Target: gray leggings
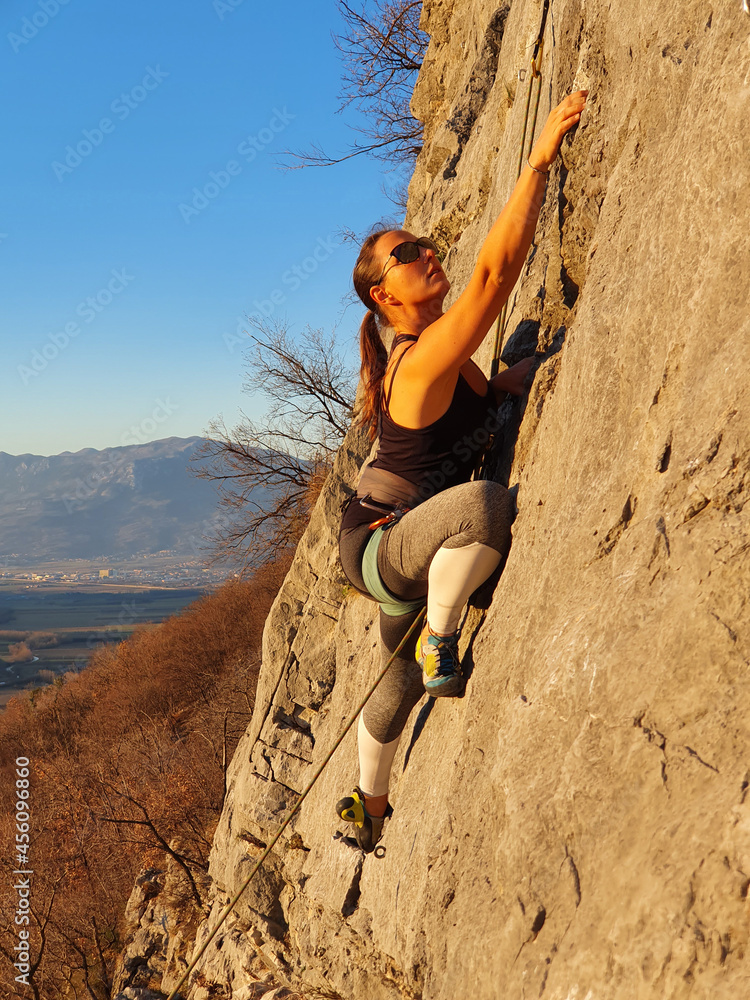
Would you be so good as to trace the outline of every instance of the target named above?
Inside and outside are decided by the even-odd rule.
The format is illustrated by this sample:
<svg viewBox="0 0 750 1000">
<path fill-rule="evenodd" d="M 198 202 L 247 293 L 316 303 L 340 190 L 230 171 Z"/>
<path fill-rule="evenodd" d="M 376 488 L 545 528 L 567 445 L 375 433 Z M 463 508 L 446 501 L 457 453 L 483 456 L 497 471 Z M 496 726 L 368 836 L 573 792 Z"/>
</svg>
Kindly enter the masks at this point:
<svg viewBox="0 0 750 1000">
<path fill-rule="evenodd" d="M 378 553 L 378 568 L 385 586 L 396 596 L 408 602 L 426 596 L 430 564 L 439 548 L 458 548 L 474 543 L 490 546 L 505 556 L 510 545 L 510 530 L 515 511 L 513 498 L 502 485 L 489 481 L 474 481 L 450 488 L 423 502 L 385 532 Z M 424 693 L 421 671 L 414 658 L 418 632 L 416 629 L 365 707 L 362 718 L 372 738 L 383 744 L 393 741 L 400 735 L 412 709 Z M 390 617 L 380 612 L 383 664 L 391 656 L 417 616 L 418 611 L 400 617 Z"/>
</svg>

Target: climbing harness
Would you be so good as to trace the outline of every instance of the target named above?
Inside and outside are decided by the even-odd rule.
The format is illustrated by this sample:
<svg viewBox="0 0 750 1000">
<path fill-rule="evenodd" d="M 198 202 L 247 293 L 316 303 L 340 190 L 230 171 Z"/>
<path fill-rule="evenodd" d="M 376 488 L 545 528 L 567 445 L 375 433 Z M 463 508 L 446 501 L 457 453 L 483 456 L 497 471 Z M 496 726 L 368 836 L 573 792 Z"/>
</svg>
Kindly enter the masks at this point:
<svg viewBox="0 0 750 1000">
<path fill-rule="evenodd" d="M 544 47 L 544 38 L 549 8 L 550 0 L 543 0 L 541 23 L 534 44 L 524 117 L 524 123 L 518 158 L 516 180 L 520 177 L 524 163 L 532 150 L 538 114 L 542 83 L 541 65 Z M 496 324 L 491 373 L 491 378 L 498 374 L 500 356 L 507 312 L 507 299 Z M 538 79 L 538 84 L 531 127 L 528 152 L 525 152 L 533 87 Z M 526 71 L 522 68 L 519 72 L 519 82 L 524 82 Z"/>
<path fill-rule="evenodd" d="M 297 802 L 288 813 L 278 830 L 239 889 L 226 906 L 216 925 L 166 1000 L 175 1000 L 180 988 L 186 981 L 213 940 L 235 906 L 295 815 L 338 748 L 356 721 L 359 715 L 385 676 L 391 665 L 402 650 L 424 616 L 424 607 L 419 613 L 390 658 L 368 690 L 331 749 L 319 766 L 307 786 L 301 794 Z"/>
<path fill-rule="evenodd" d="M 383 613 L 391 617 L 398 617 L 412 612 L 422 607 L 425 602 L 424 598 L 409 602 L 403 601 L 389 591 L 383 581 L 378 568 L 378 553 L 385 531 L 400 520 L 408 509 L 398 508 L 369 525 L 372 534 L 365 548 L 362 559 L 362 578 L 368 592 L 378 603 Z"/>
</svg>

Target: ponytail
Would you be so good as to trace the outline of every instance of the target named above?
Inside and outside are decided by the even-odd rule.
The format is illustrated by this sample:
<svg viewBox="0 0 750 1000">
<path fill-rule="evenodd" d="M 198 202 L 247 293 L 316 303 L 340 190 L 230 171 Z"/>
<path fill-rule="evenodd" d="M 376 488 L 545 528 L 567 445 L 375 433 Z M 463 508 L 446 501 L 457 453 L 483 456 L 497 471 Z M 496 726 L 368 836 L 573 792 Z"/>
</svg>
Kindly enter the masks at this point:
<svg viewBox="0 0 750 1000">
<path fill-rule="evenodd" d="M 377 435 L 381 403 L 382 385 L 387 363 L 387 353 L 379 331 L 378 317 L 384 318 L 370 294 L 371 288 L 377 283 L 380 270 L 374 251 L 379 238 L 394 229 L 378 229 L 370 234 L 363 243 L 353 273 L 353 283 L 359 297 L 368 310 L 361 324 L 360 330 L 361 378 L 364 391 L 364 398 L 359 415 L 359 422 L 368 429 L 370 440 L 374 441 Z"/>
<path fill-rule="evenodd" d="M 369 309 L 360 326 L 360 342 L 361 364 L 360 375 L 364 390 L 364 398 L 359 416 L 360 423 L 368 429 L 370 440 L 374 442 L 377 432 L 381 402 L 382 385 L 387 363 L 387 354 L 379 332 L 376 314 Z"/>
</svg>

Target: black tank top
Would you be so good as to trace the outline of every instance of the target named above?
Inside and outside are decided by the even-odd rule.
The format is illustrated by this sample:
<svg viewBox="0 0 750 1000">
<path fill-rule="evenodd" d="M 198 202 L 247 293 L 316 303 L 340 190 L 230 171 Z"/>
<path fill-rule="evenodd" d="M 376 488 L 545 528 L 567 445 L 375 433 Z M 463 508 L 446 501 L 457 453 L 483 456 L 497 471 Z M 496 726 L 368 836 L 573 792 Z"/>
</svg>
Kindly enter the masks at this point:
<svg viewBox="0 0 750 1000">
<path fill-rule="evenodd" d="M 389 404 L 398 367 L 413 343 L 397 359 L 381 413 L 378 454 L 370 465 L 399 475 L 415 486 L 421 499 L 425 500 L 439 492 L 470 479 L 490 435 L 497 427 L 494 395 L 489 391 L 483 396 L 477 395 L 460 372 L 451 402 L 446 412 L 436 421 L 424 428 L 414 429 L 397 424 L 390 416 Z M 415 341 L 419 338 L 409 335 L 399 335 L 394 339 L 391 351 L 405 340 Z"/>
</svg>

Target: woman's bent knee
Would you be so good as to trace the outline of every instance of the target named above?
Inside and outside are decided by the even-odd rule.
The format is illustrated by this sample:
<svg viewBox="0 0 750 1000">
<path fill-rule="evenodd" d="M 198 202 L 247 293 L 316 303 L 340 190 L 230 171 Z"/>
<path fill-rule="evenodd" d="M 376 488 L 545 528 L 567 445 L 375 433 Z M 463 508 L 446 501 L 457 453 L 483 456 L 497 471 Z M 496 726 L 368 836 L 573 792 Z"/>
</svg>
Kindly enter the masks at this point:
<svg viewBox="0 0 750 1000">
<path fill-rule="evenodd" d="M 493 481 L 480 480 L 454 487 L 457 492 L 454 498 L 461 522 L 460 531 L 444 542 L 445 548 L 455 548 L 476 542 L 493 548 L 502 553 L 507 550 L 510 539 L 510 530 L 515 514 L 514 498 L 504 486 Z"/>
</svg>

